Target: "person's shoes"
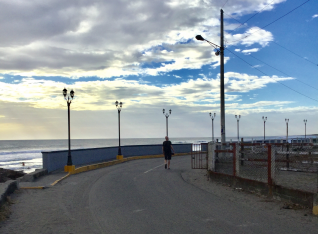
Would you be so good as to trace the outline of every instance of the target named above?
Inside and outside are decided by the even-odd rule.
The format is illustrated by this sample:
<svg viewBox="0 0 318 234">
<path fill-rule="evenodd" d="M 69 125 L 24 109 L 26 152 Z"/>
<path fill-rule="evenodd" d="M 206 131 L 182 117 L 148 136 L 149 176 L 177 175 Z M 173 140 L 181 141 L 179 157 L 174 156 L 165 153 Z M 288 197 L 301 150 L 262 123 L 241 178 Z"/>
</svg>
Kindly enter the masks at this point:
<svg viewBox="0 0 318 234">
<path fill-rule="evenodd" d="M 165 169 L 167 169 L 167 164 L 165 164 Z"/>
</svg>

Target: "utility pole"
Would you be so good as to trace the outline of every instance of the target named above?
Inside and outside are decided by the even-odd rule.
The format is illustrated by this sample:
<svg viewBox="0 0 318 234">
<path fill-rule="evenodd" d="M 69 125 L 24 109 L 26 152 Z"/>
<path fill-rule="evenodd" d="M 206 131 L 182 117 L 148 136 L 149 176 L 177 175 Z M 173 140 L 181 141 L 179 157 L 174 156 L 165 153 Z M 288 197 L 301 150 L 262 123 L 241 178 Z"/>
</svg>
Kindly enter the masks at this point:
<svg viewBox="0 0 318 234">
<path fill-rule="evenodd" d="M 221 104 L 220 102 L 221 108 L 220 106 L 221 112 L 221 137 L 222 149 L 226 148 L 225 147 L 226 140 L 225 127 L 225 104 L 224 85 L 224 36 L 223 17 L 223 11 L 221 8 L 220 12 L 221 14 L 221 18 L 220 37 L 220 92 Z"/>
<path fill-rule="evenodd" d="M 220 46 L 217 45 L 205 39 L 200 35 L 197 35 L 195 38 L 198 40 L 207 42 L 217 50 L 215 53 L 216 56 L 220 55 L 220 109 L 221 119 L 220 117 L 221 123 L 221 138 L 222 150 L 226 149 L 225 148 L 226 138 L 225 117 L 225 104 L 224 83 L 224 36 L 223 15 L 223 11 L 221 8 L 220 13 L 221 13 L 220 20 Z"/>
</svg>

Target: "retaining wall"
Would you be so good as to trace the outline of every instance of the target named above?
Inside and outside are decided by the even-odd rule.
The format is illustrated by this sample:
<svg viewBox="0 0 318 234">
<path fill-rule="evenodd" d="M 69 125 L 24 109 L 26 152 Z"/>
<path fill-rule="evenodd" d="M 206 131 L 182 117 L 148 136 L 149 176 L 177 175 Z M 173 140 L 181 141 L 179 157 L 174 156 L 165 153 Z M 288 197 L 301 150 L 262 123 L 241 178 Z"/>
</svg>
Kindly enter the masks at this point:
<svg viewBox="0 0 318 234">
<path fill-rule="evenodd" d="M 72 160 L 73 165 L 84 165 L 106 161 L 117 159 L 116 158 L 118 151 L 118 147 L 106 147 L 102 148 L 79 149 L 71 150 Z M 61 151 L 42 151 L 43 168 L 47 169 L 48 173 L 56 170 L 64 168 L 67 163 L 68 150 L 63 150 Z M 139 145 L 125 146 L 121 146 L 121 152 L 124 157 L 142 156 L 149 155 L 158 155 L 162 154 L 162 144 L 158 145 Z M 177 153 L 190 153 L 192 148 L 192 144 L 172 144 L 176 154 Z"/>
</svg>

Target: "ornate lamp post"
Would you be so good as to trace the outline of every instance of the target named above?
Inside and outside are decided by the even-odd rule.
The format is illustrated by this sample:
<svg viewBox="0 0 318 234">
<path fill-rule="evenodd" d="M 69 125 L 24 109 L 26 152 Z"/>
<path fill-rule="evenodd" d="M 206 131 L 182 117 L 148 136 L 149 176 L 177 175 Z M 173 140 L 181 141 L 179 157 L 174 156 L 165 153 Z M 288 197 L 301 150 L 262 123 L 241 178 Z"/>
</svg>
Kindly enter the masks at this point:
<svg viewBox="0 0 318 234">
<path fill-rule="evenodd" d="M 241 117 L 241 115 L 237 115 L 239 116 L 235 115 L 235 117 L 237 120 L 237 133 L 238 143 L 239 141 L 239 120 Z"/>
<path fill-rule="evenodd" d="M 211 118 L 212 122 L 212 142 L 214 142 L 214 121 L 216 114 L 217 113 L 213 113 L 213 115 L 212 115 L 211 111 L 209 114 Z"/>
<path fill-rule="evenodd" d="M 289 151 L 288 136 L 288 125 L 289 119 L 286 119 L 285 117 L 286 127 L 286 141 L 287 147 L 286 162 L 287 160 L 286 165 L 286 167 L 289 168 L 289 156 L 288 151 Z"/>
<path fill-rule="evenodd" d="M 304 119 L 305 129 L 305 140 L 306 138 L 306 127 L 307 119 Z"/>
<path fill-rule="evenodd" d="M 72 163 L 71 151 L 70 134 L 70 105 L 74 97 L 75 92 L 72 90 L 71 90 L 69 95 L 67 94 L 67 90 L 65 87 L 63 90 L 63 95 L 66 101 L 67 101 L 68 111 L 68 155 L 67 164 L 64 168 L 65 171 L 68 172 L 72 171 L 76 168 L 75 167 Z"/>
<path fill-rule="evenodd" d="M 286 143 L 288 143 L 288 125 L 289 119 L 286 119 L 285 117 L 286 127 Z"/>
<path fill-rule="evenodd" d="M 169 111 L 169 115 L 168 113 L 165 113 L 165 109 L 163 109 L 163 114 L 166 118 L 166 135 L 168 138 L 168 119 L 170 113 L 171 116 L 171 108 Z"/>
<path fill-rule="evenodd" d="M 265 124 L 267 120 L 267 119 L 268 118 L 263 116 L 262 118 L 264 122 L 264 144 L 265 142 Z"/>
<path fill-rule="evenodd" d="M 115 104 L 118 111 L 118 127 L 119 139 L 119 143 L 118 152 L 117 159 L 123 159 L 123 156 L 121 152 L 120 136 L 120 114 L 122 107 L 123 103 L 121 101 L 120 104 L 117 100 L 115 103 Z"/>
</svg>

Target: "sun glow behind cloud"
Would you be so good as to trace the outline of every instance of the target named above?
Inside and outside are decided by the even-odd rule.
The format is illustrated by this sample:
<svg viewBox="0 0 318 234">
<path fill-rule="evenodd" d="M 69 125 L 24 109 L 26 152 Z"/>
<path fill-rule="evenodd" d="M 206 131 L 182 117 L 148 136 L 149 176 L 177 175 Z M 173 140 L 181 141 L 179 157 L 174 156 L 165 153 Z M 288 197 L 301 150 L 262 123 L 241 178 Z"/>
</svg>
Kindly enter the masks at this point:
<svg viewBox="0 0 318 234">
<path fill-rule="evenodd" d="M 202 129 L 207 129 L 203 121 L 197 121 L 198 115 L 219 109 L 220 98 L 219 57 L 214 55 L 215 51 L 208 43 L 194 40 L 195 35 L 200 34 L 213 43 L 220 44 L 220 8 L 224 2 L 213 0 L 208 1 L 162 0 L 119 1 L 115 0 L 103 1 L 81 1 L 75 4 L 60 0 L 44 3 L 36 1 L 27 2 L 5 0 L 0 2 L 0 12 L 2 16 L 0 32 L 0 103 L 4 112 L 2 121 L 7 121 L 8 126 L 13 126 L 14 116 L 24 116 L 31 113 L 43 120 L 42 127 L 37 128 L 39 132 L 57 131 L 47 125 L 58 126 L 53 120 L 47 121 L 48 113 L 53 117 L 59 119 L 60 111 L 64 111 L 66 107 L 61 91 L 64 87 L 75 90 L 75 98 L 71 106 L 73 111 L 87 115 L 98 113 L 93 122 L 97 122 L 104 118 L 103 114 L 114 111 L 114 101 L 119 100 L 124 102 L 124 108 L 132 117 L 128 120 L 137 124 L 135 128 L 141 129 L 135 120 L 141 119 L 139 112 L 144 113 L 146 109 L 153 113 L 164 107 L 174 107 L 174 113 L 182 113 L 186 123 L 199 122 Z M 226 113 L 250 115 L 262 113 L 283 113 L 302 110 L 310 112 L 317 110 L 313 107 L 297 104 L 287 95 L 282 95 L 279 99 L 270 95 L 265 97 L 260 94 L 279 82 L 286 84 L 297 79 L 294 74 L 282 76 L 276 73 L 257 73 L 255 69 L 242 69 L 234 56 L 226 52 L 225 57 L 226 74 L 225 72 Z M 239 24 L 234 18 L 243 20 L 259 11 L 269 13 L 286 0 L 228 0 L 225 11 L 225 31 L 226 47 L 239 53 L 245 60 L 245 55 L 261 53 L 272 45 L 279 33 L 273 33 L 272 28 L 261 29 L 263 24 L 253 25 L 263 18 L 257 18 L 237 28 Z M 31 128 L 24 129 L 25 137 L 32 129 L 27 121 L 20 119 L 15 129 Z M 252 63 L 252 68 L 265 67 L 264 63 Z M 85 124 L 77 120 L 78 129 L 82 129 Z M 313 23 L 317 15 L 313 13 L 309 15 Z M 146 128 L 151 129 L 154 123 L 149 123 Z M 106 119 L 112 122 L 113 116 Z M 33 124 L 41 123 L 40 119 Z M 273 57 L 273 64 L 277 63 Z"/>
</svg>

